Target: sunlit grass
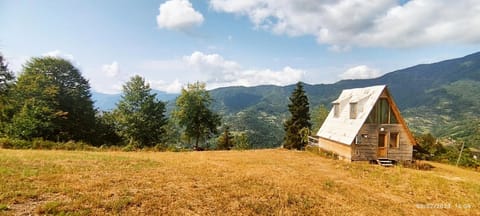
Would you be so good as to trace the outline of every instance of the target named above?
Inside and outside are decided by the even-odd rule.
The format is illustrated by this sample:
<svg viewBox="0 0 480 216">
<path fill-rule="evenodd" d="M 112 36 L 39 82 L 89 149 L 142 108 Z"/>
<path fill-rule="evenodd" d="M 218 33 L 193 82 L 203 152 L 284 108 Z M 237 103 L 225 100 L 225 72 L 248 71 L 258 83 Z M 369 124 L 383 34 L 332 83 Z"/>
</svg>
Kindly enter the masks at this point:
<svg viewBox="0 0 480 216">
<path fill-rule="evenodd" d="M 388 168 L 362 163 L 349 163 L 320 157 L 312 153 L 280 150 L 163 153 L 151 152 L 90 152 L 23 150 L 0 150 L 0 214 L 73 214 L 77 215 L 126 214 L 222 215 L 373 215 L 384 214 L 407 215 L 467 215 L 480 214 L 480 173 L 441 164 L 433 164 L 436 168 L 427 172 L 399 167 Z M 451 208 L 421 208 L 431 204 L 450 204 Z"/>
</svg>

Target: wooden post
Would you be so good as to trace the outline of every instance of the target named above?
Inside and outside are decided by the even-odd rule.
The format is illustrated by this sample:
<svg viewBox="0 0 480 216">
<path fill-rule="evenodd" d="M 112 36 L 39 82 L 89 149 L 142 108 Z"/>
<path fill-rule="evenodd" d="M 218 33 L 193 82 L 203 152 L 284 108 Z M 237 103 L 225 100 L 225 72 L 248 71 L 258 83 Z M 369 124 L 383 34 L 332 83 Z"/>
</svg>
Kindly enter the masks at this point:
<svg viewBox="0 0 480 216">
<path fill-rule="evenodd" d="M 456 165 L 458 167 L 459 162 L 463 151 L 465 142 L 462 142 L 462 146 L 461 150 L 459 154 L 459 156 L 457 160 Z"/>
</svg>

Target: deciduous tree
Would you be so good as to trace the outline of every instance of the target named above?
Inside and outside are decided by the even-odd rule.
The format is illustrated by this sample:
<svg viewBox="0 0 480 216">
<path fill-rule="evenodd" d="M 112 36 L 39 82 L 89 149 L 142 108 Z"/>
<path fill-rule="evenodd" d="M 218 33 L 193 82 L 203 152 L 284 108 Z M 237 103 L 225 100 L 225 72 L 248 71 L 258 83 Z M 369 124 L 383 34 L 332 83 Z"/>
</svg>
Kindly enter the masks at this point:
<svg viewBox="0 0 480 216">
<path fill-rule="evenodd" d="M 16 99 L 15 106 L 15 112 L 11 122 L 7 127 L 7 134 L 12 137 L 28 140 L 35 138 L 40 138 L 55 140 L 56 136 L 55 131 L 58 131 L 60 126 L 56 124 L 58 118 L 64 117 L 65 113 L 59 110 L 58 101 L 58 96 L 59 92 L 58 87 L 53 84 L 46 74 L 40 73 L 24 73 L 19 78 L 17 84 L 13 90 L 13 94 Z"/>
<path fill-rule="evenodd" d="M 193 84 L 188 84 L 187 88 L 183 88 L 179 97 L 177 98 L 176 103 L 177 108 L 174 113 L 175 118 L 178 119 L 179 124 L 184 128 L 184 131 L 187 136 L 195 140 L 194 149 L 198 149 L 200 140 L 205 140 L 217 133 L 217 128 L 220 123 L 220 117 L 210 109 L 212 99 L 208 91 L 206 91 L 204 83 L 197 82 Z"/>
<path fill-rule="evenodd" d="M 47 119 L 51 120 L 51 128 L 45 131 L 52 131 L 47 134 L 42 135 L 43 138 L 52 139 L 63 141 L 74 140 L 92 141 L 95 127 L 95 112 L 90 92 L 90 86 L 87 80 L 81 75 L 80 71 L 67 60 L 61 58 L 51 57 L 36 57 L 29 60 L 24 66 L 13 94 L 15 95 L 17 111 L 16 116 L 28 116 L 34 118 Z M 32 106 L 41 111 L 33 114 L 25 109 Z M 13 124 L 14 128 L 20 125 Z M 42 113 L 40 118 L 39 113 Z"/>
<path fill-rule="evenodd" d="M 163 102 L 156 100 L 156 94 L 151 92 L 149 84 L 145 82 L 144 78 L 137 75 L 131 78 L 123 87 L 123 94 L 117 108 L 114 112 L 117 119 L 120 133 L 129 143 L 138 147 L 151 146 L 162 143 L 165 132 L 164 126 L 167 124 L 167 119 L 165 115 L 165 105 Z"/>
</svg>

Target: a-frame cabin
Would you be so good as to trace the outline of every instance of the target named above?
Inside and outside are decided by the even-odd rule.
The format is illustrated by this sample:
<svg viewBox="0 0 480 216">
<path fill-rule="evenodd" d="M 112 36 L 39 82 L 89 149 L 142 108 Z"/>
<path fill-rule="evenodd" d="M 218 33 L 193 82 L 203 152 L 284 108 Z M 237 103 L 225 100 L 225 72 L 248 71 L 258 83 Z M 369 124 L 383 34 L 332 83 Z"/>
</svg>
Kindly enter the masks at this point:
<svg viewBox="0 0 480 216">
<path fill-rule="evenodd" d="M 415 141 L 400 113 L 388 89 L 385 85 L 343 90 L 338 99 L 332 102 L 333 106 L 329 114 L 317 134 L 318 140 L 317 145 L 322 149 L 336 153 L 343 159 L 350 161 L 370 161 L 382 159 L 386 159 L 400 161 L 412 160 L 412 152 Z"/>
</svg>

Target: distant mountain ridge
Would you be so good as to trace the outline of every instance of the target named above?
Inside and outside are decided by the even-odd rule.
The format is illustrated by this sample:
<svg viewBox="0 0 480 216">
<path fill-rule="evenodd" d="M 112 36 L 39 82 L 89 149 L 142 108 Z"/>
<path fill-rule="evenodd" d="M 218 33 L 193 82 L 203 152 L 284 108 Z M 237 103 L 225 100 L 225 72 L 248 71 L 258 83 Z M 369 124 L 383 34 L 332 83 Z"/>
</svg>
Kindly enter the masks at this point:
<svg viewBox="0 0 480 216">
<path fill-rule="evenodd" d="M 430 92 L 444 85 L 450 84 L 460 80 L 465 80 L 480 81 L 480 52 L 463 57 L 430 64 L 423 64 L 391 72 L 377 78 L 371 79 L 344 80 L 331 84 L 321 84 L 313 85 L 305 84 L 305 88 L 310 100 L 313 105 L 324 104 L 328 104 L 336 98 L 343 89 L 357 88 L 375 85 L 387 85 L 393 94 L 400 108 L 405 109 L 423 105 L 428 101 L 431 96 Z M 279 103 L 284 104 L 290 93 L 293 89 L 295 85 L 283 86 L 285 87 L 275 86 L 237 87 L 228 87 L 216 89 L 211 91 L 214 98 L 221 104 L 219 108 L 223 108 L 228 112 L 236 111 L 240 108 L 245 108 L 252 104 L 268 101 L 274 106 Z M 240 102 L 245 100 L 245 104 Z"/>
<path fill-rule="evenodd" d="M 121 94 L 108 94 L 97 92 L 92 92 L 92 98 L 94 102 L 96 108 L 97 108 L 102 111 L 108 111 L 113 110 L 116 106 L 116 105 L 121 99 Z M 173 100 L 179 95 L 177 94 L 168 93 L 157 90 L 152 90 L 152 93 L 156 93 L 157 97 L 156 97 L 158 100 L 167 102 Z"/>
<path fill-rule="evenodd" d="M 407 121 L 415 132 L 432 132 L 438 135 L 446 135 L 449 133 L 441 130 L 448 125 L 453 127 L 459 121 L 480 116 L 480 52 L 463 57 L 430 64 L 423 64 L 391 72 L 375 79 L 344 80 L 331 84 L 321 84 L 313 85 L 305 84 L 305 88 L 312 107 L 323 104 L 329 107 L 331 102 L 336 99 L 343 89 L 356 88 L 377 85 L 387 85 Z M 251 110 L 267 113 L 274 116 L 281 116 L 286 114 L 287 110 L 288 99 L 295 85 L 283 86 L 229 87 L 212 90 L 211 94 L 216 101 L 215 108 L 226 114 L 233 114 L 240 111 Z"/>
<path fill-rule="evenodd" d="M 465 134 L 465 128 L 457 126 L 467 124 L 471 120 L 479 119 L 480 113 L 480 51 L 463 57 L 430 64 L 422 64 L 394 71 L 374 79 L 344 80 L 331 84 L 304 85 L 312 108 L 322 104 L 330 107 L 331 102 L 336 99 L 343 89 L 356 88 L 377 85 L 387 85 L 407 122 L 414 132 L 431 132 L 437 135 L 446 136 L 455 136 L 455 134 Z M 215 110 L 222 113 L 228 119 L 238 114 L 247 112 L 263 116 L 258 118 L 275 119 L 275 123 L 280 129 L 282 122 L 288 114 L 287 110 L 288 98 L 296 85 L 283 86 L 263 85 L 252 87 L 225 87 L 209 91 L 215 101 L 213 105 Z M 102 110 L 108 110 L 113 109 L 120 98 L 120 95 L 107 95 L 93 92 L 93 98 L 96 102 L 95 104 Z M 170 94 L 155 90 L 159 99 L 163 101 L 173 101 L 178 95 Z"/>
</svg>

